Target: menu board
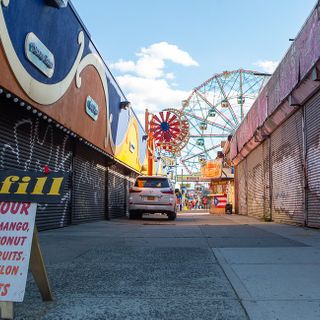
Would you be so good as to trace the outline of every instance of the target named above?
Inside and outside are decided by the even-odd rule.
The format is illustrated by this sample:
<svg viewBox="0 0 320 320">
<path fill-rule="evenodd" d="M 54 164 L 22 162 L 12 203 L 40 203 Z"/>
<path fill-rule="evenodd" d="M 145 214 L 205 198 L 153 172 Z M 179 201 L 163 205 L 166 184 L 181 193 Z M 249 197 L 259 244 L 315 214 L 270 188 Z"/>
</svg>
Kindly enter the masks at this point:
<svg viewBox="0 0 320 320">
<path fill-rule="evenodd" d="M 37 203 L 15 202 L 0 202 L 0 301 L 7 301 L 22 302 L 24 297 L 29 264 L 30 254 L 37 207 Z"/>
</svg>

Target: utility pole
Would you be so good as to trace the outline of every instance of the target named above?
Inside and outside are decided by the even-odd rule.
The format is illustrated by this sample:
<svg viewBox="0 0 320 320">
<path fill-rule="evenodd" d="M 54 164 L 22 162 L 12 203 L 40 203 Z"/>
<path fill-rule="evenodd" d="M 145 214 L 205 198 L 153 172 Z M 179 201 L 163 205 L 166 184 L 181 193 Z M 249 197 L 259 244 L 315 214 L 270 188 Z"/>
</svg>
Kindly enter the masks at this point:
<svg viewBox="0 0 320 320">
<path fill-rule="evenodd" d="M 153 134 L 150 130 L 149 116 L 151 115 L 148 110 L 147 108 L 145 111 L 145 130 L 148 137 L 147 140 L 147 174 L 151 176 L 153 175 L 153 171 L 154 153 L 154 147 Z"/>
</svg>

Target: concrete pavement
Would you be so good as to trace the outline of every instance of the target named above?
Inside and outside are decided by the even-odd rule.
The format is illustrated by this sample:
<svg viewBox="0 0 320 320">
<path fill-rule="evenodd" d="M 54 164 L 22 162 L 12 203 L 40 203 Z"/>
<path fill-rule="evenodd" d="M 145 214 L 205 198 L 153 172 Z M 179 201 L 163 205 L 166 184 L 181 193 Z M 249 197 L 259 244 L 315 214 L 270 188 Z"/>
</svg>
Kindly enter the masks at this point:
<svg viewBox="0 0 320 320">
<path fill-rule="evenodd" d="M 40 233 L 40 239 L 55 299 L 53 303 L 43 303 L 31 276 L 29 276 L 25 301 L 15 305 L 16 319 L 202 319 L 320 319 L 320 232 L 315 230 L 263 222 L 251 218 L 232 215 L 224 216 L 216 216 L 200 213 L 184 213 L 179 215 L 176 221 L 168 221 L 162 217 L 139 220 L 118 220 L 97 222 L 55 230 Z"/>
<path fill-rule="evenodd" d="M 320 234 L 319 230 L 269 223 L 259 223 L 254 219 L 236 216 L 227 217 L 235 222 L 247 224 L 263 233 L 250 243 L 246 244 L 248 235 L 242 234 L 245 238 L 239 237 L 241 246 L 213 248 L 215 255 L 235 289 L 250 318 L 267 320 L 282 319 L 298 320 L 303 319 L 320 319 Z M 268 240 L 262 235 L 266 232 L 273 236 Z"/>
</svg>

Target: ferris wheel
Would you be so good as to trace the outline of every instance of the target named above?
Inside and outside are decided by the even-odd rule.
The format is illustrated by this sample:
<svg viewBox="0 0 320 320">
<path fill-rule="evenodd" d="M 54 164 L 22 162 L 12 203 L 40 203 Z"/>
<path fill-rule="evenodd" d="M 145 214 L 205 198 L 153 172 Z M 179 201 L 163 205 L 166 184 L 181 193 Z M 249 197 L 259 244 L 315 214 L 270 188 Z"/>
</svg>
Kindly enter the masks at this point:
<svg viewBox="0 0 320 320">
<path fill-rule="evenodd" d="M 238 126 L 242 121 L 260 92 L 271 75 L 258 72 L 240 69 L 235 71 L 227 71 L 215 75 L 194 89 L 191 94 L 187 99 L 182 101 L 181 113 L 187 118 L 189 125 L 189 141 L 181 152 L 180 162 L 189 174 L 196 174 L 200 172 L 200 166 L 208 160 L 216 158 L 217 152 L 221 150 L 221 141 L 226 141 L 230 135 L 233 135 Z"/>
</svg>

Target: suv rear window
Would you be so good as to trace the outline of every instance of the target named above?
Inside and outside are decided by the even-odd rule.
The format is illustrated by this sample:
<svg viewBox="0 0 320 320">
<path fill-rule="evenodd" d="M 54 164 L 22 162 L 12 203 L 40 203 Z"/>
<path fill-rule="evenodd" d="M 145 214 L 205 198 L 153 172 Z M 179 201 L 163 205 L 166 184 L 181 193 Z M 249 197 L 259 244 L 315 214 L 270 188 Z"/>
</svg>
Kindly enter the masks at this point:
<svg viewBox="0 0 320 320">
<path fill-rule="evenodd" d="M 146 188 L 168 188 L 170 187 L 169 183 L 167 179 L 157 178 L 138 178 L 135 183 L 135 187 Z"/>
</svg>

